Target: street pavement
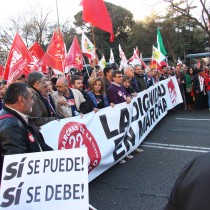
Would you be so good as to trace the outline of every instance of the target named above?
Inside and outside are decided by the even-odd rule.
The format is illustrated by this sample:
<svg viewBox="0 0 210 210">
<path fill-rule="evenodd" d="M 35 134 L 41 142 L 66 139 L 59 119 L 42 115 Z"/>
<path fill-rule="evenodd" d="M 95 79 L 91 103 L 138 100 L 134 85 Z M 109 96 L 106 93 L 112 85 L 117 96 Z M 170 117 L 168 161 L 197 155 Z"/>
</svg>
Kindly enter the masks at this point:
<svg viewBox="0 0 210 210">
<path fill-rule="evenodd" d="M 183 111 L 179 110 L 167 114 L 155 127 L 143 142 L 142 147 L 145 151 L 139 154 L 135 154 L 133 159 L 127 160 L 126 164 L 117 164 L 91 182 L 89 185 L 89 203 L 98 210 L 162 210 L 167 202 L 171 189 L 177 177 L 184 165 L 195 157 L 205 152 L 210 152 L 210 111 L 206 109 L 201 111 Z"/>
</svg>

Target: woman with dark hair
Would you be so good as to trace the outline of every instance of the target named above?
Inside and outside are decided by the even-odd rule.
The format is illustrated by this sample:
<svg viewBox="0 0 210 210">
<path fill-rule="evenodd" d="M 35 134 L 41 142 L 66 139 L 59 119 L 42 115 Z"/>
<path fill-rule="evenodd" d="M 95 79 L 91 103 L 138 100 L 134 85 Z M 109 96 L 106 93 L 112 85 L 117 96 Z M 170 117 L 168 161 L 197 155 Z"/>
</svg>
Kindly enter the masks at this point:
<svg viewBox="0 0 210 210">
<path fill-rule="evenodd" d="M 190 69 L 189 67 L 185 75 L 185 87 L 186 85 L 185 94 L 186 98 L 187 110 L 192 111 L 193 109 L 193 82 L 194 70 L 191 66 Z"/>
<path fill-rule="evenodd" d="M 89 93 L 88 91 L 88 96 L 90 97 L 94 104 L 94 107 L 99 109 L 104 108 L 110 106 L 107 96 L 105 92 L 105 87 L 103 82 L 101 78 L 100 79 L 99 77 L 94 80 L 93 80 L 91 85 L 92 89 Z"/>
</svg>

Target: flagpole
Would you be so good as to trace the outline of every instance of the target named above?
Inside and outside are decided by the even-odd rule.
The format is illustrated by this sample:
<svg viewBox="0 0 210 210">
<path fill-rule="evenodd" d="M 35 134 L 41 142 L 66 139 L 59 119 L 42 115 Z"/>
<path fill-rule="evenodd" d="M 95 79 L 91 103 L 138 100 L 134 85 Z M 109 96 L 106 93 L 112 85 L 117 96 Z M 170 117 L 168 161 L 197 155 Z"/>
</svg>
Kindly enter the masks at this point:
<svg viewBox="0 0 210 210">
<path fill-rule="evenodd" d="M 93 25 L 91 23 L 92 30 L 92 34 L 94 46 L 95 50 L 94 48 L 95 54 L 96 56 L 96 44 L 94 30 Z"/>
<path fill-rule="evenodd" d="M 56 6 L 57 16 L 58 28 L 60 28 L 59 16 L 58 9 L 58 5 L 57 0 L 56 1 Z"/>
</svg>

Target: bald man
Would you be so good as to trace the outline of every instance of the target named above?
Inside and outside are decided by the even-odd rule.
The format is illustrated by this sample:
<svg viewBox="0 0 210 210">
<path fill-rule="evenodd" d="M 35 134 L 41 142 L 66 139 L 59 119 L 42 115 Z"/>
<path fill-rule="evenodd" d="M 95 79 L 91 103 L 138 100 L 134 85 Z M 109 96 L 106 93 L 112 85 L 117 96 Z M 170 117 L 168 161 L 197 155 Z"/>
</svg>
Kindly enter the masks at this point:
<svg viewBox="0 0 210 210">
<path fill-rule="evenodd" d="M 83 113 L 80 109 L 81 104 L 85 102 L 86 101 L 83 96 L 81 92 L 79 90 L 71 88 L 69 88 L 69 84 L 68 79 L 64 77 L 61 77 L 57 80 L 56 85 L 57 91 L 55 91 L 52 95 L 53 100 L 55 104 L 57 113 L 62 115 L 66 117 L 70 117 L 79 115 L 80 112 Z"/>
</svg>

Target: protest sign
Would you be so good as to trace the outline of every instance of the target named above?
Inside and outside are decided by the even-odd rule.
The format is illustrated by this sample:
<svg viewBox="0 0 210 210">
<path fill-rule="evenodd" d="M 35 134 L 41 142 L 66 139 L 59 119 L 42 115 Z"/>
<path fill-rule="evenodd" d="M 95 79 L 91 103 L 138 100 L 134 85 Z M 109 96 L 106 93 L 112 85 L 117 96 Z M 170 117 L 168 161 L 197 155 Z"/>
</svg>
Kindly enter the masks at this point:
<svg viewBox="0 0 210 210">
<path fill-rule="evenodd" d="M 88 191 L 87 148 L 79 148 L 81 149 L 63 150 L 34 153 L 28 153 L 16 155 L 6 155 L 4 161 L 0 195 L 0 206 L 5 209 L 14 210 L 18 210 L 22 209 L 27 210 L 44 210 L 48 209 L 53 210 L 64 210 L 68 209 L 75 210 L 81 209 L 84 210 L 88 210 L 89 202 Z"/>
</svg>

